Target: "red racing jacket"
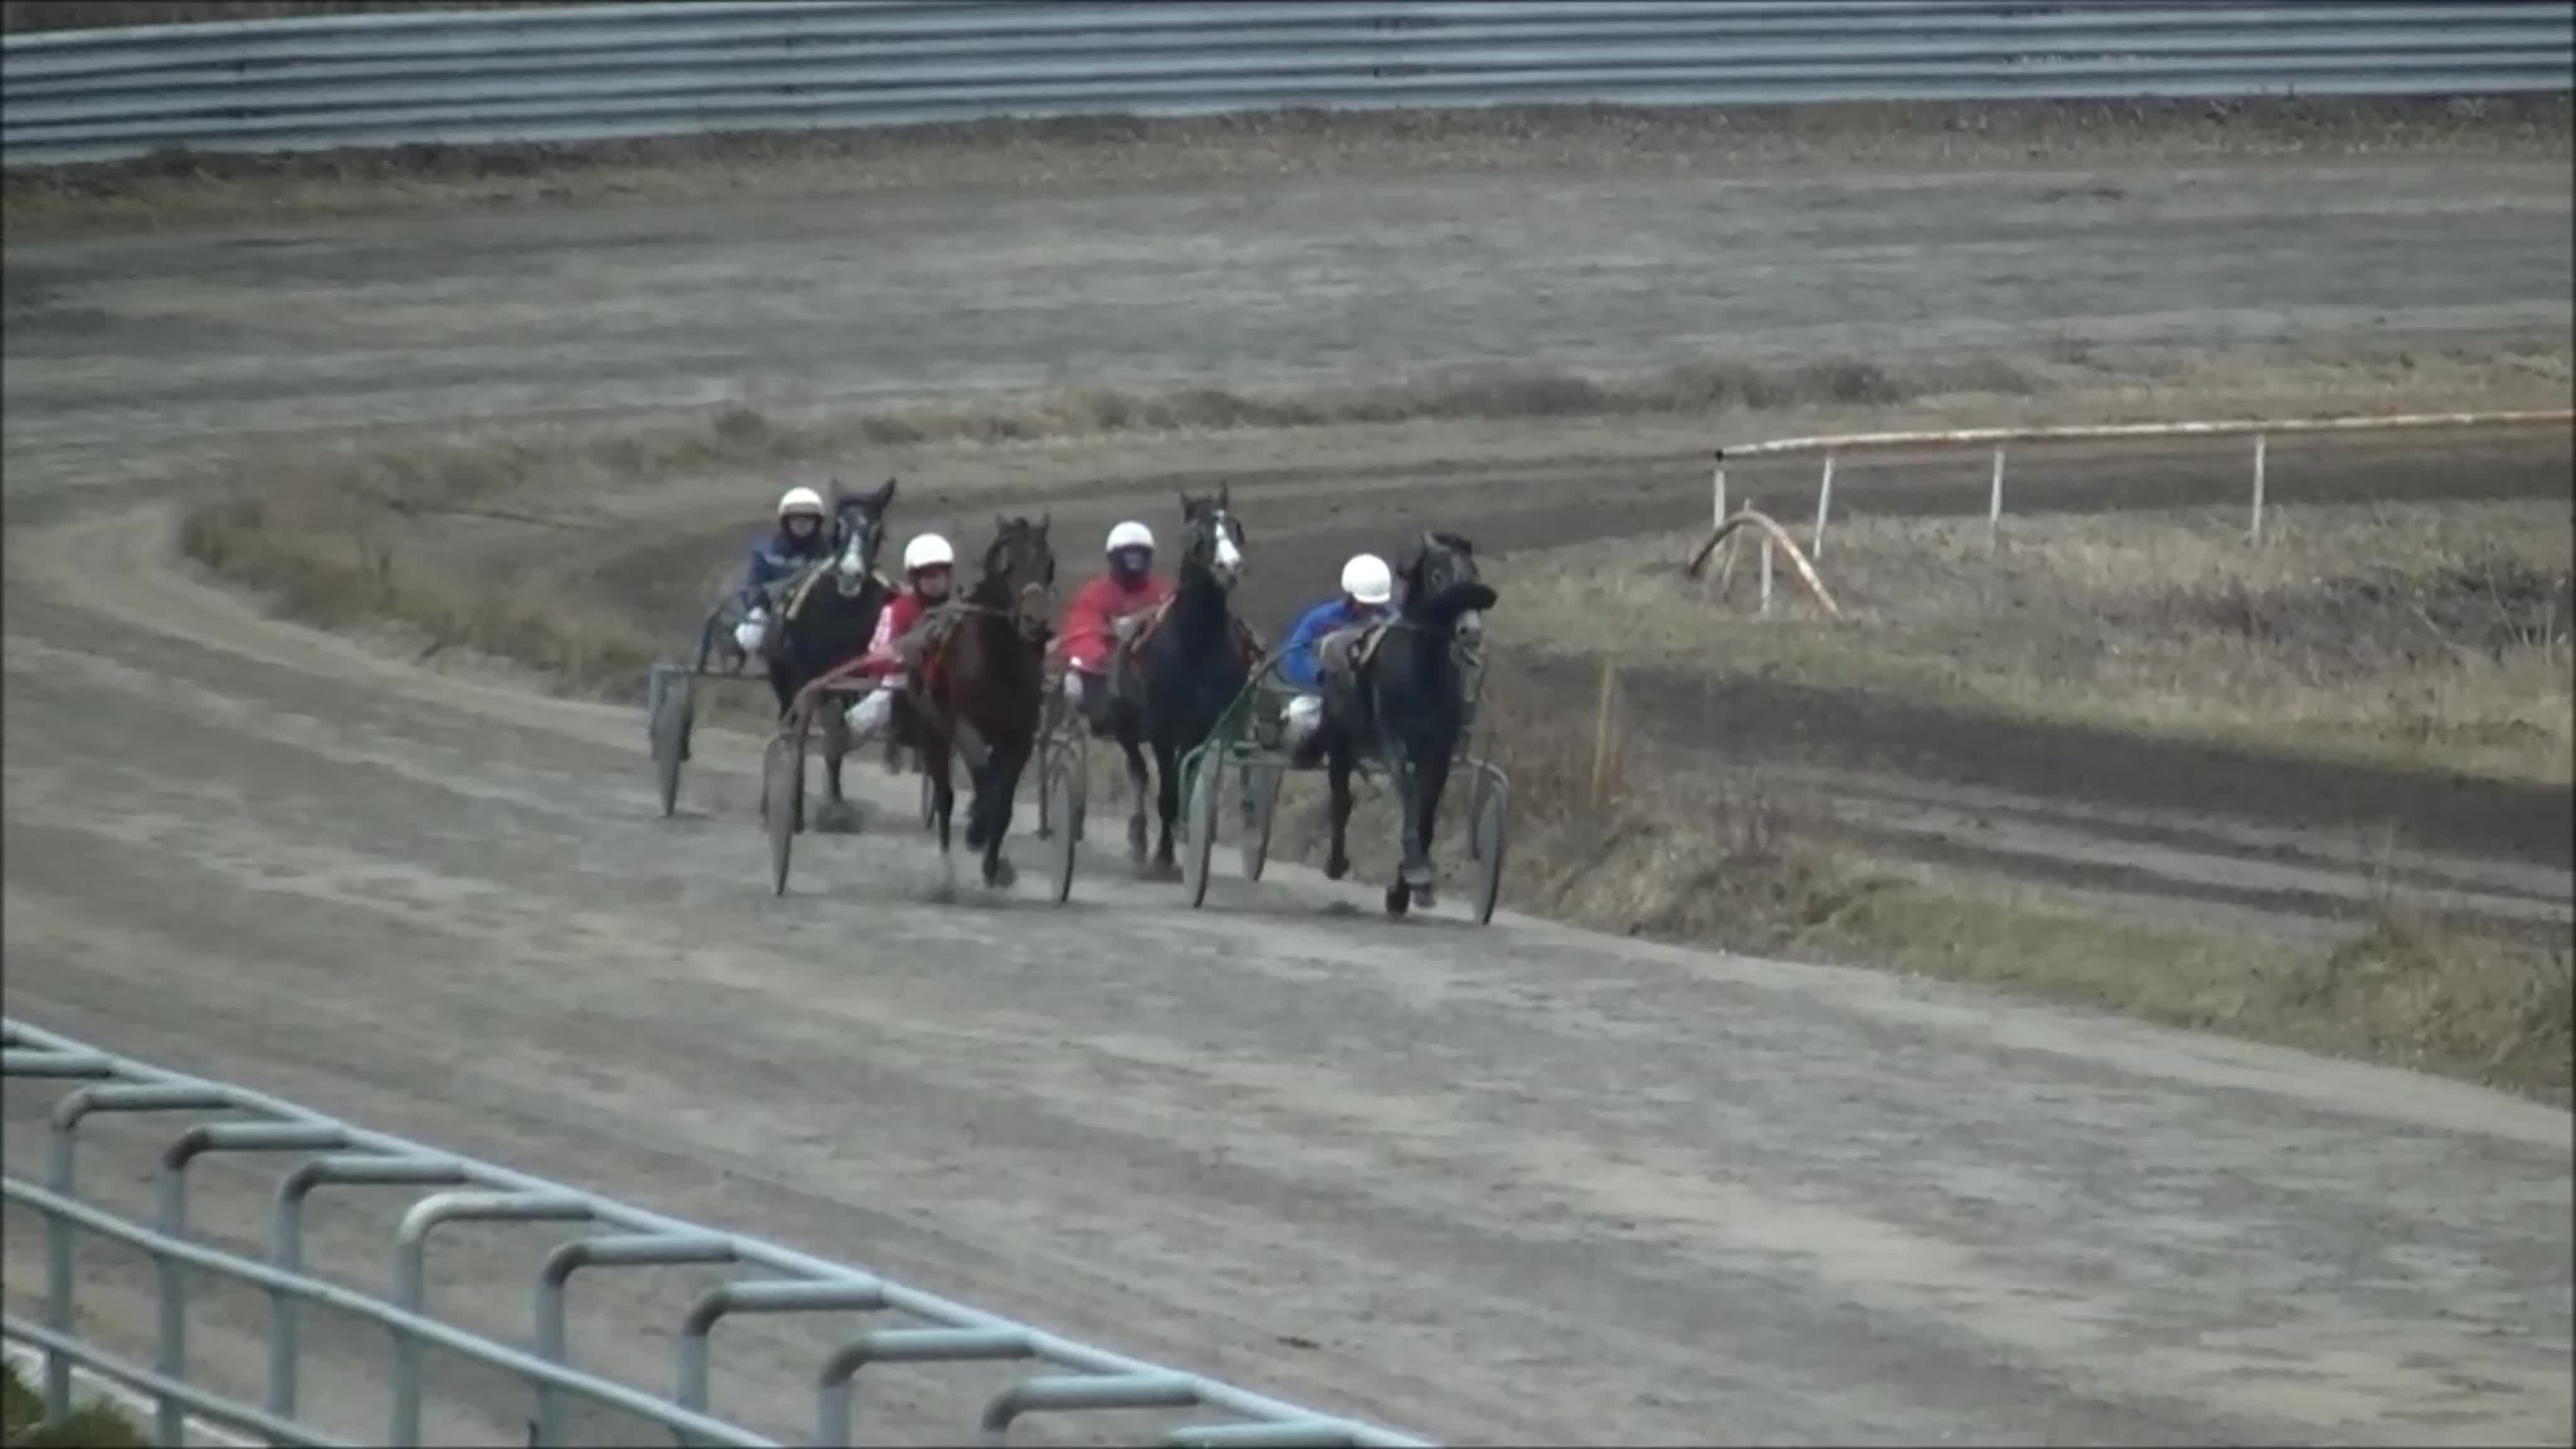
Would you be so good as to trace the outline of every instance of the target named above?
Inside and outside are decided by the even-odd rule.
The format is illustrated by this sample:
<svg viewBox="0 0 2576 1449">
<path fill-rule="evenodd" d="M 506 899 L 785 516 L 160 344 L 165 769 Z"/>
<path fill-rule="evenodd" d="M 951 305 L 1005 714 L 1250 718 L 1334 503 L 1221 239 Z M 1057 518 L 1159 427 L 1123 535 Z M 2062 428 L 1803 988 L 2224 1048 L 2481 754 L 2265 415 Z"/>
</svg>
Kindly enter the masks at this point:
<svg viewBox="0 0 2576 1449">
<path fill-rule="evenodd" d="M 895 646 L 924 618 L 933 605 L 914 590 L 907 588 L 897 594 L 881 611 L 875 632 L 867 651 L 852 667 L 851 672 L 863 677 L 880 680 L 902 671 L 903 661 Z"/>
<path fill-rule="evenodd" d="M 1059 634 L 1067 666 L 1093 675 L 1106 672 L 1115 644 L 1114 624 L 1118 618 L 1154 607 L 1169 597 L 1172 588 L 1166 580 L 1148 573 L 1133 590 L 1123 586 L 1114 574 L 1105 572 L 1086 583 L 1070 600 Z"/>
</svg>

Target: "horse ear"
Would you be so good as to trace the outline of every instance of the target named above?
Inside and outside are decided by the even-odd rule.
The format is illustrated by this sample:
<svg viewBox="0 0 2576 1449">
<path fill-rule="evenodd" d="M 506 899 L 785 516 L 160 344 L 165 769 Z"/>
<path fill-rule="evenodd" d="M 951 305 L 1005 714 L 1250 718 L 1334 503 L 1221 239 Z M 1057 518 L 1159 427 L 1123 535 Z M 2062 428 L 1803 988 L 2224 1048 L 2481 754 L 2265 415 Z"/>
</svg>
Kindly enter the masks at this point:
<svg viewBox="0 0 2576 1449">
<path fill-rule="evenodd" d="M 877 506 L 881 509 L 891 504 L 897 490 L 897 479 L 889 476 L 877 491 L 876 499 Z"/>
<path fill-rule="evenodd" d="M 1185 490 L 1176 490 L 1183 517 L 1187 519 L 1195 516 L 1196 506 L 1196 500 Z"/>
<path fill-rule="evenodd" d="M 1041 537 L 1046 536 L 1051 524 L 1051 509 L 1042 512 L 1036 527 L 1037 534 Z"/>
<path fill-rule="evenodd" d="M 1230 508 L 1230 481 L 1226 482 L 1221 482 L 1217 497 L 1218 505 L 1222 508 Z"/>
</svg>

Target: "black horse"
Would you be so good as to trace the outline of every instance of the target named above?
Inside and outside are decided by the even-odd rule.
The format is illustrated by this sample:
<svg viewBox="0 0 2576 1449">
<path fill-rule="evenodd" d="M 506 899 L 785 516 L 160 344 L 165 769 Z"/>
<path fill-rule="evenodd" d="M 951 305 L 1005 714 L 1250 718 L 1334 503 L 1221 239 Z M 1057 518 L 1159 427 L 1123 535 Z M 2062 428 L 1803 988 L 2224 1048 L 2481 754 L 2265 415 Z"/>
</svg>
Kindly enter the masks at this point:
<svg viewBox="0 0 2576 1449">
<path fill-rule="evenodd" d="M 845 494 L 835 479 L 830 496 L 832 527 L 829 558 L 787 582 L 775 611 L 776 621 L 765 649 L 767 672 L 782 722 L 806 684 L 865 653 L 890 594 L 875 568 L 897 482 L 891 478 L 870 494 Z M 842 771 L 850 741 L 843 711 L 825 706 L 819 712 L 827 791 L 820 824 L 826 830 L 848 829 L 856 815 L 843 794 Z M 803 830 L 801 796 L 795 828 Z"/>
<path fill-rule="evenodd" d="M 933 812 L 944 866 L 949 863 L 954 792 L 950 762 L 952 750 L 965 757 L 974 788 L 966 834 L 966 847 L 983 852 L 982 877 L 987 887 L 1007 887 L 1016 874 L 1001 853 L 1021 775 L 1035 747 L 1045 700 L 1044 660 L 1054 612 L 1056 562 L 1048 538 L 1048 518 L 1032 522 L 1023 518 L 997 519 L 997 534 L 983 555 L 980 577 L 962 599 L 937 611 L 921 645 L 922 662 L 909 685 L 912 726 L 933 791 Z"/>
<path fill-rule="evenodd" d="M 1330 794 L 1330 847 L 1324 873 L 1335 880 L 1347 874 L 1346 830 L 1353 803 L 1350 778 L 1364 756 L 1377 762 L 1391 782 L 1401 814 L 1402 863 L 1384 898 L 1389 914 L 1403 915 L 1414 899 L 1433 904 L 1435 879 L 1430 853 L 1437 812 L 1468 716 L 1468 680 L 1460 662 L 1458 633 L 1462 617 L 1492 608 L 1498 594 L 1481 580 L 1470 541 L 1452 532 L 1425 532 L 1414 558 L 1399 572 L 1402 604 L 1375 639 L 1326 662 L 1323 719 L 1305 754 L 1321 751 L 1327 759 Z"/>
<path fill-rule="evenodd" d="M 1124 651 L 1126 666 L 1110 717 L 1114 735 L 1125 755 L 1134 807 L 1127 827 L 1130 856 L 1141 866 L 1146 858 L 1144 746 L 1153 750 L 1160 831 L 1151 867 L 1157 874 L 1176 874 L 1174 830 L 1181 806 L 1180 762 L 1206 739 L 1245 686 L 1258 645 L 1230 608 L 1230 592 L 1242 573 L 1244 530 L 1231 511 L 1229 488 L 1222 486 L 1213 498 L 1181 494 L 1185 538 L 1172 599 L 1153 614 L 1147 633 Z"/>
</svg>

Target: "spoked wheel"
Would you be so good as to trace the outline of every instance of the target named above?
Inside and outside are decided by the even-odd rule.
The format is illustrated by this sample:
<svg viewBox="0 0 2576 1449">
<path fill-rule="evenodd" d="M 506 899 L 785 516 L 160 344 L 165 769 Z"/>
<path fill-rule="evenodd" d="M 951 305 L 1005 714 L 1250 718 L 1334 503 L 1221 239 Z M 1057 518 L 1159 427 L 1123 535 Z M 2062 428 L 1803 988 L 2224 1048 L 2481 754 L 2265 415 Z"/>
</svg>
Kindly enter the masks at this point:
<svg viewBox="0 0 2576 1449">
<path fill-rule="evenodd" d="M 1200 757 L 1195 769 L 1188 770 L 1186 780 L 1188 791 L 1183 814 L 1189 828 L 1183 856 L 1184 886 L 1191 907 L 1201 907 L 1209 885 L 1209 870 L 1224 774 L 1221 759 L 1212 755 Z"/>
<path fill-rule="evenodd" d="M 666 675 L 658 664 L 648 729 L 656 776 L 661 813 L 666 819 L 674 813 L 683 762 L 686 758 L 693 719 L 693 679 L 687 674 Z"/>
<path fill-rule="evenodd" d="M 1475 867 L 1474 918 L 1479 925 L 1489 924 L 1497 905 L 1507 849 L 1508 782 L 1489 766 L 1479 770 L 1479 783 L 1471 805 L 1470 838 L 1471 859 Z"/>
<path fill-rule="evenodd" d="M 1277 806 L 1286 769 L 1276 762 L 1256 762 L 1243 766 L 1244 818 L 1238 844 L 1245 879 L 1257 882 L 1262 878 L 1271 843 Z"/>
<path fill-rule="evenodd" d="M 1054 900 L 1060 904 L 1068 900 L 1074 877 L 1085 812 L 1086 776 L 1075 758 L 1058 752 L 1052 758 L 1041 795 L 1042 807 L 1052 815 L 1053 829 L 1050 840 Z"/>
<path fill-rule="evenodd" d="M 774 895 L 784 895 L 789 875 L 796 821 L 803 790 L 804 747 L 802 741 L 773 736 L 764 753 L 762 799 L 762 810 L 769 840 Z"/>
<path fill-rule="evenodd" d="M 1068 771 L 1078 778 L 1087 777 L 1087 742 L 1078 721 L 1060 721 L 1040 740 L 1041 778 L 1046 779 L 1061 771 Z M 1058 807 L 1053 788 L 1040 791 L 1037 834 L 1040 839 L 1051 839 L 1066 819 Z"/>
</svg>

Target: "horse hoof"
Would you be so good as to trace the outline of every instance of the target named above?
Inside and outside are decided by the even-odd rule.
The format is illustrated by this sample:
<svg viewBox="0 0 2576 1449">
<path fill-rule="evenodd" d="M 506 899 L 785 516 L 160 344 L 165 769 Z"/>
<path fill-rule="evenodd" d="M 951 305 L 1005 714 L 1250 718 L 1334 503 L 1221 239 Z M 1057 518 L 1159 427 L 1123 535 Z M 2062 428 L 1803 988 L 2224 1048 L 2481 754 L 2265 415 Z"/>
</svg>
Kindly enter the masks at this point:
<svg viewBox="0 0 2576 1449">
<path fill-rule="evenodd" d="M 1328 859 L 1323 868 L 1327 879 L 1337 881 L 1346 877 L 1350 869 L 1350 861 L 1344 856 L 1333 856 Z"/>
<path fill-rule="evenodd" d="M 818 810 L 814 826 L 818 832 L 828 834 L 858 834 L 863 823 L 860 811 L 854 802 L 844 800 L 827 803 Z"/>
<path fill-rule="evenodd" d="M 985 882 L 989 888 L 1000 890 L 1009 888 L 1016 882 L 1016 870 L 1007 859 L 996 858 L 987 865 L 984 872 Z"/>
<path fill-rule="evenodd" d="M 1159 882 L 1169 882 L 1181 880 L 1182 874 L 1176 862 L 1152 861 L 1139 860 L 1138 871 L 1140 879 Z"/>
<path fill-rule="evenodd" d="M 1411 889 L 1405 882 L 1399 881 L 1386 888 L 1385 907 L 1387 914 L 1393 917 L 1403 917 L 1407 913 L 1410 903 Z"/>
</svg>

